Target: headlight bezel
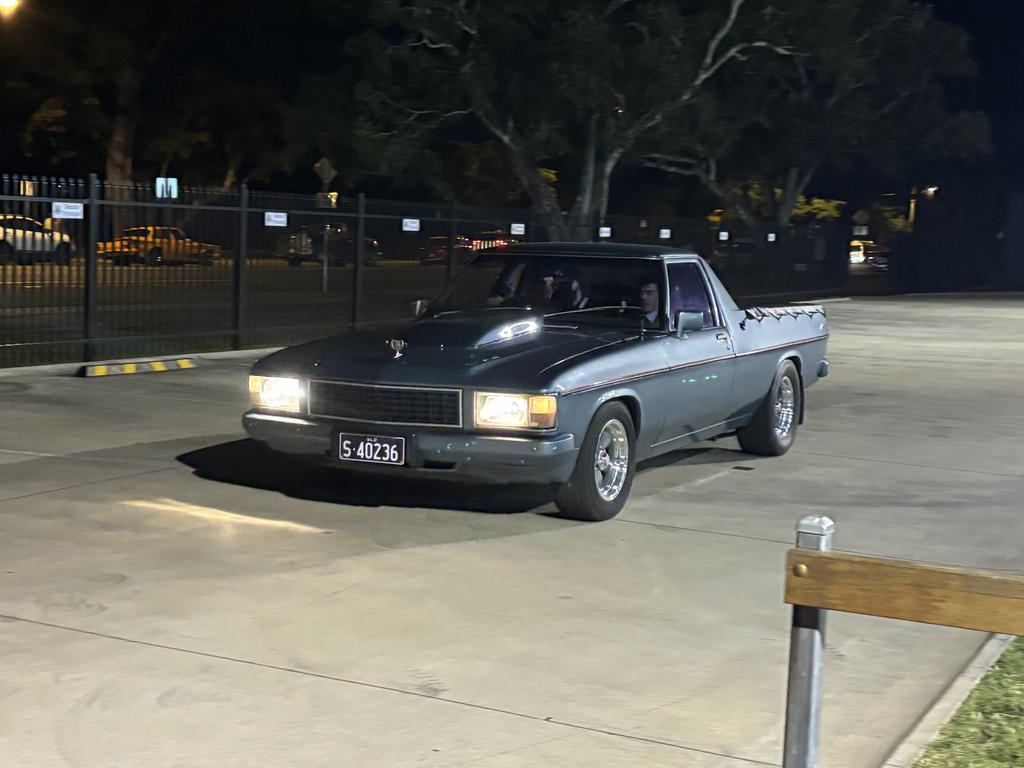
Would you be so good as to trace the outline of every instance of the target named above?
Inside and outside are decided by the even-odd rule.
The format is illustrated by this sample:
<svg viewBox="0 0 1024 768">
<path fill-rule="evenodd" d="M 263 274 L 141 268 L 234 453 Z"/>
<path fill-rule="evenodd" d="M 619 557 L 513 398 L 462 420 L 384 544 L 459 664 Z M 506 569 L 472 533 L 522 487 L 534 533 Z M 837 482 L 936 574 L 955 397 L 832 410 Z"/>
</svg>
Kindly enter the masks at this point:
<svg viewBox="0 0 1024 768">
<path fill-rule="evenodd" d="M 475 428 L 481 430 L 513 431 L 518 432 L 548 432 L 557 428 L 558 418 L 558 397 L 550 393 L 533 393 L 486 391 L 474 391 L 473 404 L 473 423 Z M 523 416 L 520 420 L 498 420 L 496 414 L 487 419 L 483 412 L 489 405 L 494 409 L 501 409 L 501 402 L 491 403 L 492 399 L 498 401 L 504 399 L 521 403 Z"/>
<path fill-rule="evenodd" d="M 277 375 L 249 374 L 249 389 L 250 401 L 253 407 L 263 411 L 268 411 L 276 413 L 299 414 L 304 412 L 308 394 L 307 383 L 301 378 Z M 269 384 L 271 388 L 271 392 L 266 391 Z"/>
</svg>

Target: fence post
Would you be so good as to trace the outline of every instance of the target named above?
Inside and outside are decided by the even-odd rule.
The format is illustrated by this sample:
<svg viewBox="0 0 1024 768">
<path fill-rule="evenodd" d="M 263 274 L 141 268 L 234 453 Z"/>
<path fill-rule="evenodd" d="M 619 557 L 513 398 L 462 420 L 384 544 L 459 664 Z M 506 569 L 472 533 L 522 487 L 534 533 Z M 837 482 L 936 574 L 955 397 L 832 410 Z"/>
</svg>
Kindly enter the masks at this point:
<svg viewBox="0 0 1024 768">
<path fill-rule="evenodd" d="M 792 619 L 783 768 L 817 768 L 821 705 L 821 678 L 824 648 L 825 614 L 823 610 L 794 605 Z M 796 548 L 820 551 L 831 551 L 835 523 L 827 516 L 810 515 L 801 519 L 797 525 Z"/>
<path fill-rule="evenodd" d="M 458 222 L 459 208 L 457 200 L 452 203 L 451 224 L 448 242 L 448 255 L 446 273 L 446 281 L 451 279 L 457 267 L 456 263 L 455 246 L 458 236 Z"/>
<path fill-rule="evenodd" d="M 359 192 L 358 198 L 357 242 L 353 272 L 352 313 L 352 324 L 356 327 L 360 318 L 360 307 L 362 291 L 362 271 L 365 255 L 365 224 L 366 204 L 365 193 Z"/>
<path fill-rule="evenodd" d="M 321 292 L 324 294 L 328 293 L 329 281 L 329 262 L 330 258 L 329 249 L 329 223 L 325 218 L 321 235 Z"/>
<path fill-rule="evenodd" d="M 234 265 L 233 284 L 234 324 L 235 329 L 233 345 L 236 350 L 244 346 L 245 309 L 248 239 L 249 201 L 249 189 L 247 183 L 242 183 L 240 187 L 239 212 L 239 246 Z"/>
<path fill-rule="evenodd" d="M 91 173 L 88 180 L 88 240 L 86 258 L 84 307 L 84 336 L 86 340 L 83 359 L 87 362 L 94 360 L 96 355 L 95 340 L 97 332 L 98 247 L 100 218 L 101 214 L 99 202 L 100 192 L 98 175 Z"/>
</svg>

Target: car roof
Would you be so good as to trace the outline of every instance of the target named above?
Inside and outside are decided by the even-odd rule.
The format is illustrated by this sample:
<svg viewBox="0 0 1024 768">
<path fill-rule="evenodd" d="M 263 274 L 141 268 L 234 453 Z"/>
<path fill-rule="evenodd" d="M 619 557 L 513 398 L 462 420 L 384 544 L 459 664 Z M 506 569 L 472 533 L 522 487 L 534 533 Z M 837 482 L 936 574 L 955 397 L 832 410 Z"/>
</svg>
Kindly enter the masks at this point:
<svg viewBox="0 0 1024 768">
<path fill-rule="evenodd" d="M 502 248 L 489 249 L 483 252 L 492 253 L 513 253 L 558 256 L 590 256 L 657 259 L 669 256 L 697 256 L 694 252 L 683 249 L 666 246 L 614 243 L 579 243 L 551 242 L 549 243 L 521 243 Z"/>
</svg>

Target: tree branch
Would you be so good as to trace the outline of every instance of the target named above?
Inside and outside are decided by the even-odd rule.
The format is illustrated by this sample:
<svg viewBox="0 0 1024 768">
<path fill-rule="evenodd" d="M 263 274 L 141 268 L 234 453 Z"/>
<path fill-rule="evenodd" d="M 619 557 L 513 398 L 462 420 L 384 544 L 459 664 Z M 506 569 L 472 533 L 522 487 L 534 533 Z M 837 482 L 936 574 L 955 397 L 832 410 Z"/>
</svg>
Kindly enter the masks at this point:
<svg viewBox="0 0 1024 768">
<path fill-rule="evenodd" d="M 633 0 L 611 0 L 608 4 L 603 14 L 606 17 L 611 15 L 632 1 Z"/>
</svg>

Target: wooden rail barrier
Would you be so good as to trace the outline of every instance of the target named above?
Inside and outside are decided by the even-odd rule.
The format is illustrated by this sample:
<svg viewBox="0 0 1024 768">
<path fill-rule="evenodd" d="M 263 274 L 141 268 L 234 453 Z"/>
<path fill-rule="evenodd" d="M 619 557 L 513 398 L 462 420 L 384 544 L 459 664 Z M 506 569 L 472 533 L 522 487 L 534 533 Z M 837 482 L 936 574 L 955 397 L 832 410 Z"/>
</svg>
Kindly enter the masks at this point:
<svg viewBox="0 0 1024 768">
<path fill-rule="evenodd" d="M 797 525 L 797 546 L 786 555 L 785 601 L 793 607 L 783 768 L 816 768 L 821 700 L 821 676 L 824 647 L 825 611 L 836 611 L 1003 634 L 1024 635 L 1024 575 L 944 566 L 835 552 L 831 551 L 835 523 L 823 515 L 802 518 Z"/>
</svg>

